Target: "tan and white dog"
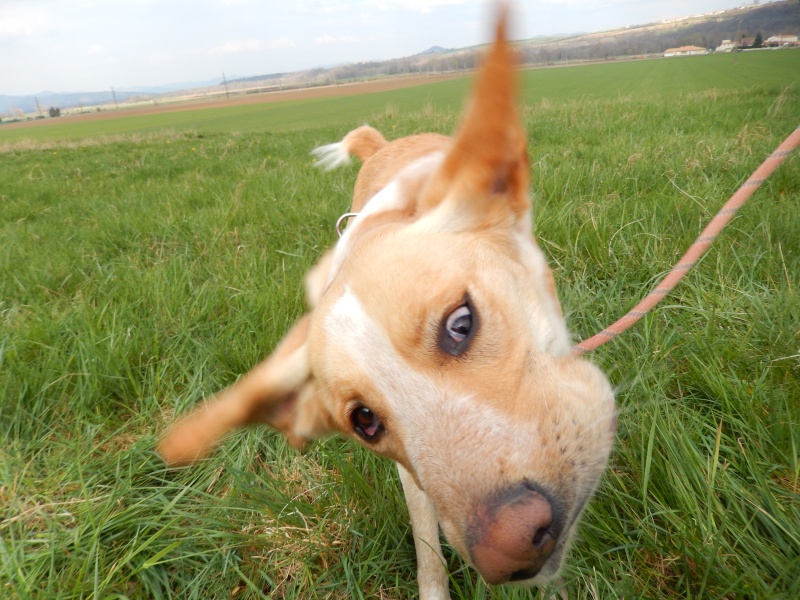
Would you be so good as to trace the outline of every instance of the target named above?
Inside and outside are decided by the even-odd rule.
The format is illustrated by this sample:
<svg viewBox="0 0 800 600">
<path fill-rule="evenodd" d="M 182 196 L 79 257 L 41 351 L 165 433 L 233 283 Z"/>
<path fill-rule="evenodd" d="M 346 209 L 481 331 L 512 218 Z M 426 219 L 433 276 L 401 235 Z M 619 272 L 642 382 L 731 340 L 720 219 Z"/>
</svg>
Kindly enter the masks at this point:
<svg viewBox="0 0 800 600">
<path fill-rule="evenodd" d="M 514 55 L 505 39 L 505 16 L 501 16 L 496 40 L 484 63 L 457 137 L 428 134 L 416 135 L 388 142 L 372 127 L 356 128 L 340 142 L 317 150 L 324 163 L 334 165 L 355 154 L 363 163 L 355 185 L 352 211 L 357 213 L 337 243 L 306 277 L 309 313 L 292 328 L 270 357 L 170 430 L 158 449 L 169 465 L 184 464 L 203 456 L 229 429 L 262 421 L 280 430 L 295 447 L 335 432 L 350 436 L 373 451 L 397 462 L 408 506 L 417 550 L 420 599 L 449 598 L 448 578 L 439 540 L 439 526 L 452 546 L 492 585 L 515 581 L 541 585 L 558 574 L 581 513 L 605 467 L 613 441 L 616 420 L 613 392 L 605 376 L 593 364 L 574 356 L 549 267 L 532 234 L 526 137 L 516 110 Z"/>
</svg>

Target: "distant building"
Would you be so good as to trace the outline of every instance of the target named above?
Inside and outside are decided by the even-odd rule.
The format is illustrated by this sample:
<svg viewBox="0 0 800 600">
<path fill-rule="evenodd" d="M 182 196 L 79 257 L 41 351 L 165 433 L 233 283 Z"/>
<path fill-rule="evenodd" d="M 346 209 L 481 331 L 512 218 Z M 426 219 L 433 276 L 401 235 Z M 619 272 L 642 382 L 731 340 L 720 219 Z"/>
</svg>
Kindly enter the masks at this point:
<svg viewBox="0 0 800 600">
<path fill-rule="evenodd" d="M 764 43 L 764 46 L 771 47 L 791 47 L 800 45 L 797 35 L 777 35 L 769 37 Z"/>
<path fill-rule="evenodd" d="M 723 40 L 720 46 L 716 47 L 715 52 L 732 52 L 738 48 L 738 44 L 736 42 L 729 40 Z"/>
<path fill-rule="evenodd" d="M 672 48 L 665 50 L 663 56 L 666 57 L 685 56 L 706 54 L 707 50 L 704 48 L 696 46 L 681 46 L 683 47 Z"/>
<path fill-rule="evenodd" d="M 756 38 L 752 37 L 745 37 L 747 38 L 742 38 L 740 42 L 740 47 L 744 49 L 745 48 L 751 48 L 755 45 Z"/>
</svg>

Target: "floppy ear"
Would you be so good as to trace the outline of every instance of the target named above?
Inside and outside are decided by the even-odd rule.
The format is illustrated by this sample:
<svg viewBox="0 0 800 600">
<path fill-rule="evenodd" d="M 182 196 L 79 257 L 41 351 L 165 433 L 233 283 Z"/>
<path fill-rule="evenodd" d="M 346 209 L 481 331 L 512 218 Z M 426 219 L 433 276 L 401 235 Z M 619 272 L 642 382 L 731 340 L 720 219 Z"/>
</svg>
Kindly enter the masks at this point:
<svg viewBox="0 0 800 600">
<path fill-rule="evenodd" d="M 471 229 L 502 224 L 511 224 L 528 216 L 530 203 L 528 197 L 529 176 L 525 133 L 518 117 L 515 78 L 516 59 L 506 39 L 507 10 L 503 7 L 499 19 L 495 41 L 486 58 L 476 83 L 471 100 L 453 146 L 437 173 L 423 191 L 418 205 L 420 214 L 435 211 L 432 215 L 442 228 L 449 230 Z"/>
<path fill-rule="evenodd" d="M 221 438 L 234 428 L 261 422 L 268 423 L 286 435 L 290 443 L 298 448 L 308 441 L 322 436 L 329 430 L 328 417 L 315 401 L 316 385 L 311 375 L 306 344 L 310 315 L 306 315 L 287 334 L 272 355 L 255 367 L 232 386 L 208 400 L 204 404 L 172 427 L 159 444 L 158 451 L 167 463 L 172 466 L 189 463 L 206 455 Z"/>
</svg>

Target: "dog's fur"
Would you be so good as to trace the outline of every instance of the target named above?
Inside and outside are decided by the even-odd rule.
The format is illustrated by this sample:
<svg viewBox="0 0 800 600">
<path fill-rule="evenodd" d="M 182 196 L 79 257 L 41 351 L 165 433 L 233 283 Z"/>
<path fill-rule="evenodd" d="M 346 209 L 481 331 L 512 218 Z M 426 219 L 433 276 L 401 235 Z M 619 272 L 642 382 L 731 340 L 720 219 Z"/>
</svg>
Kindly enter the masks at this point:
<svg viewBox="0 0 800 600">
<path fill-rule="evenodd" d="M 538 585 L 558 573 L 578 519 L 607 462 L 615 430 L 614 398 L 608 381 L 595 366 L 573 355 L 550 270 L 531 233 L 526 137 L 516 111 L 513 52 L 505 40 L 505 17 L 501 17 L 496 40 L 483 66 L 457 137 L 423 134 L 388 142 L 370 126 L 353 130 L 340 142 L 317 150 L 323 163 L 335 166 L 355 154 L 363 163 L 355 185 L 352 210 L 357 213 L 334 248 L 322 257 L 305 281 L 311 311 L 296 324 L 269 358 L 171 429 L 159 447 L 168 464 L 183 464 L 201 457 L 231 428 L 263 421 L 282 431 L 295 447 L 334 432 L 355 438 L 371 450 L 397 462 L 410 513 L 417 548 L 420 597 L 429 600 L 449 597 L 447 576 L 439 542 L 440 525 L 447 539 L 491 584 L 517 580 Z"/>
</svg>

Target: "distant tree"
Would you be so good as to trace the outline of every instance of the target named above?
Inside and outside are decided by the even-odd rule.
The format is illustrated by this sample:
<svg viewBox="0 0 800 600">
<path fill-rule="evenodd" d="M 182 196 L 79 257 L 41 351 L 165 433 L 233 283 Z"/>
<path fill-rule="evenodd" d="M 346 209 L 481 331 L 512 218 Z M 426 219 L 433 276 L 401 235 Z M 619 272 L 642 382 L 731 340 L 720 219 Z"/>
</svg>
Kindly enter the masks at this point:
<svg viewBox="0 0 800 600">
<path fill-rule="evenodd" d="M 761 48 L 763 45 L 763 40 L 761 32 L 758 32 L 755 37 L 753 44 L 754 49 L 755 48 Z"/>
<path fill-rule="evenodd" d="M 50 107 L 48 112 L 50 117 L 59 117 L 61 113 L 60 108 L 54 107 Z"/>
</svg>

